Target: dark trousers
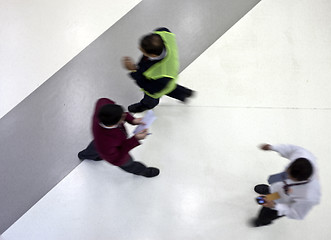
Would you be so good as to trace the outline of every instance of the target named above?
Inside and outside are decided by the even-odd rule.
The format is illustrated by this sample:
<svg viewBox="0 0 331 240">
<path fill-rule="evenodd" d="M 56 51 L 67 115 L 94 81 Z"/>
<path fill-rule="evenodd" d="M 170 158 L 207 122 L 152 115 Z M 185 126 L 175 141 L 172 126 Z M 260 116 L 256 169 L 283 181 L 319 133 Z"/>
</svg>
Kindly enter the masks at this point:
<svg viewBox="0 0 331 240">
<path fill-rule="evenodd" d="M 258 225 L 262 226 L 263 225 L 268 225 L 272 223 L 272 221 L 281 217 L 283 216 L 278 216 L 278 211 L 265 207 L 262 207 L 259 213 L 257 220 L 256 220 Z"/>
<path fill-rule="evenodd" d="M 94 141 L 91 141 L 87 148 L 78 153 L 78 158 L 82 160 L 85 159 L 91 160 L 98 161 L 102 160 L 96 150 L 96 149 L 94 145 Z"/>
<path fill-rule="evenodd" d="M 187 97 L 191 96 L 192 92 L 193 91 L 180 85 L 176 85 L 176 88 L 171 92 L 165 95 L 174 98 L 181 101 L 185 101 Z M 159 98 L 157 99 L 151 97 L 145 94 L 143 99 L 139 102 L 142 104 L 148 108 L 148 109 L 152 109 L 153 108 L 159 104 Z"/>
<path fill-rule="evenodd" d="M 119 167 L 123 170 L 130 173 L 137 175 L 144 175 L 145 172 L 147 167 L 142 163 L 140 162 L 134 161 L 132 157 L 130 156 L 129 160 L 123 165 L 121 166 L 117 166 Z M 78 154 L 79 159 L 83 160 L 84 159 L 98 161 L 102 160 L 97 151 L 94 145 L 94 141 L 92 141 L 87 147 L 87 148 L 80 152 Z"/>
</svg>

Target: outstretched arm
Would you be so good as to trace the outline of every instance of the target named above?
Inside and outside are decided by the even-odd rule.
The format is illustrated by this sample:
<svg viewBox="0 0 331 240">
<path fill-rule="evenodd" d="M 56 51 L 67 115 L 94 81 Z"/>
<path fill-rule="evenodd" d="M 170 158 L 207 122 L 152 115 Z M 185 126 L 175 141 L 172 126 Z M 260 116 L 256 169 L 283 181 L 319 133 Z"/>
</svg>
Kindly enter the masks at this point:
<svg viewBox="0 0 331 240">
<path fill-rule="evenodd" d="M 291 159 L 291 156 L 296 153 L 300 151 L 300 152 L 304 150 L 305 151 L 302 147 L 297 146 L 289 144 L 279 144 L 275 145 L 265 144 L 261 144 L 260 147 L 260 149 L 267 151 L 269 150 L 277 152 L 283 157 L 289 159 Z"/>
</svg>

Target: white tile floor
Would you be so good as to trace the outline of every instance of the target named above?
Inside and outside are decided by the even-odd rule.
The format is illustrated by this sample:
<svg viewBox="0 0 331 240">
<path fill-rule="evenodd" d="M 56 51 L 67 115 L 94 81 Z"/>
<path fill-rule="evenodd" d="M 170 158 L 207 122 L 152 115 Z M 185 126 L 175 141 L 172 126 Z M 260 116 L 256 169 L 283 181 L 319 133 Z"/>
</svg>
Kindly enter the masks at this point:
<svg viewBox="0 0 331 240">
<path fill-rule="evenodd" d="M 1 40 L 0 49 L 0 119 L 45 81 L 124 15 L 140 2 L 140 0 L 97 0 L 93 1 L 81 0 L 72 0 L 44 1 L 32 0 L 28 1 L 8 0 L 4 0 L 0 2 L 0 36 Z"/>
<path fill-rule="evenodd" d="M 330 211 L 331 207 L 327 200 L 331 192 L 325 187 L 330 178 L 327 152 L 328 146 L 322 144 L 331 133 L 331 129 L 322 129 L 331 113 L 323 110 L 234 109 L 190 107 L 186 108 L 179 107 L 161 107 L 155 112 L 160 116 L 151 130 L 153 134 L 138 148 L 133 153 L 136 159 L 160 168 L 162 174 L 153 180 L 130 175 L 104 162 L 85 161 L 40 201 L 4 234 L 4 239 L 139 239 L 218 239 L 222 236 L 228 238 L 239 239 L 246 237 L 245 239 L 278 239 L 281 231 L 284 239 L 309 239 L 313 236 L 319 239 L 326 239 L 330 231 L 326 211 Z M 252 189 L 255 183 L 264 182 L 268 174 L 281 170 L 287 162 L 271 152 L 261 152 L 255 146 L 262 141 L 279 142 L 295 142 L 307 147 L 319 157 L 321 180 L 324 187 L 322 204 L 315 208 L 304 221 L 298 221 L 283 219 L 268 227 L 256 229 L 250 229 L 245 222 L 257 213 L 258 207 L 254 200 L 255 195 Z M 299 232 L 293 230 L 299 227 L 304 228 Z"/>
<path fill-rule="evenodd" d="M 192 240 L 241 239 L 257 240 L 268 239 L 327 240 L 331 238 L 329 223 L 331 190 L 326 185 L 331 181 L 329 157 L 329 146 L 331 107 L 329 94 L 331 86 L 329 79 L 331 75 L 331 31 L 329 30 L 331 3 L 325 0 L 277 1 L 263 1 L 192 64 L 181 74 L 180 83 L 198 90 L 197 97 L 187 105 L 181 105 L 170 99 L 164 99 L 155 112 L 158 118 L 150 130 L 153 134 L 132 152 L 136 159 L 160 168 L 162 174 L 153 180 L 130 175 L 104 162 L 83 161 L 78 167 L 3 234 L 3 239 L 48 240 L 95 240 L 115 239 L 120 240 L 163 240 L 186 239 Z M 256 146 L 262 142 L 277 143 L 292 143 L 305 147 L 314 153 L 318 158 L 322 188 L 322 203 L 311 211 L 304 221 L 281 219 L 268 227 L 253 229 L 246 222 L 257 213 L 258 207 L 254 200 L 255 195 L 252 189 L 256 183 L 265 182 L 268 175 L 282 170 L 287 162 L 275 153 L 259 151 Z"/>
</svg>

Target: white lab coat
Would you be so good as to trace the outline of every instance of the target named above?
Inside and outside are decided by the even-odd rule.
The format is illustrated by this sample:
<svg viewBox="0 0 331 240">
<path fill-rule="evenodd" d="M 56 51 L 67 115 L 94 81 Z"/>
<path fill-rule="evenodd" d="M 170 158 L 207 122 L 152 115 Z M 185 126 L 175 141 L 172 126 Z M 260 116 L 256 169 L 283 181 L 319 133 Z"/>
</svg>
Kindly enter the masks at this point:
<svg viewBox="0 0 331 240">
<path fill-rule="evenodd" d="M 287 196 L 283 190 L 284 182 L 278 182 L 271 184 L 270 189 L 271 193 L 276 192 L 280 194 L 281 198 L 274 201 L 276 204 L 274 209 L 278 211 L 278 215 L 280 216 L 284 215 L 292 219 L 303 219 L 312 208 L 315 205 L 319 204 L 321 195 L 320 189 L 320 185 L 318 177 L 318 172 L 316 164 L 316 159 L 314 155 L 305 149 L 301 147 L 293 145 L 282 144 L 280 145 L 272 145 L 271 150 L 278 152 L 281 156 L 290 160 L 290 162 L 286 168 L 295 160 L 299 158 L 305 158 L 310 161 L 313 167 L 313 173 L 310 179 L 309 183 L 301 185 L 289 187 L 291 188 Z M 287 184 L 296 183 L 300 182 L 295 182 L 287 178 L 286 182 Z"/>
</svg>

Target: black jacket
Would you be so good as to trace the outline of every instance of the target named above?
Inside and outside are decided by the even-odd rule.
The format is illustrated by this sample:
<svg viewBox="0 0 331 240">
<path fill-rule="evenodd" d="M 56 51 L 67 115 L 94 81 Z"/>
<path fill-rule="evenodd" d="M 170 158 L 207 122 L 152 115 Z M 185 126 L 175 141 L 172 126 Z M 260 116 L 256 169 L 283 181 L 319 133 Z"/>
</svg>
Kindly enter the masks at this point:
<svg viewBox="0 0 331 240">
<path fill-rule="evenodd" d="M 166 77 L 154 80 L 150 80 L 146 79 L 143 73 L 153 65 L 158 62 L 162 60 L 149 60 L 148 57 L 142 56 L 138 64 L 138 70 L 135 72 L 130 73 L 130 75 L 136 82 L 136 83 L 139 87 L 152 94 L 155 93 L 159 92 L 163 89 L 165 88 L 165 87 L 171 79 Z M 170 32 L 170 30 L 166 28 L 159 28 L 153 31 L 165 31 Z"/>
</svg>

